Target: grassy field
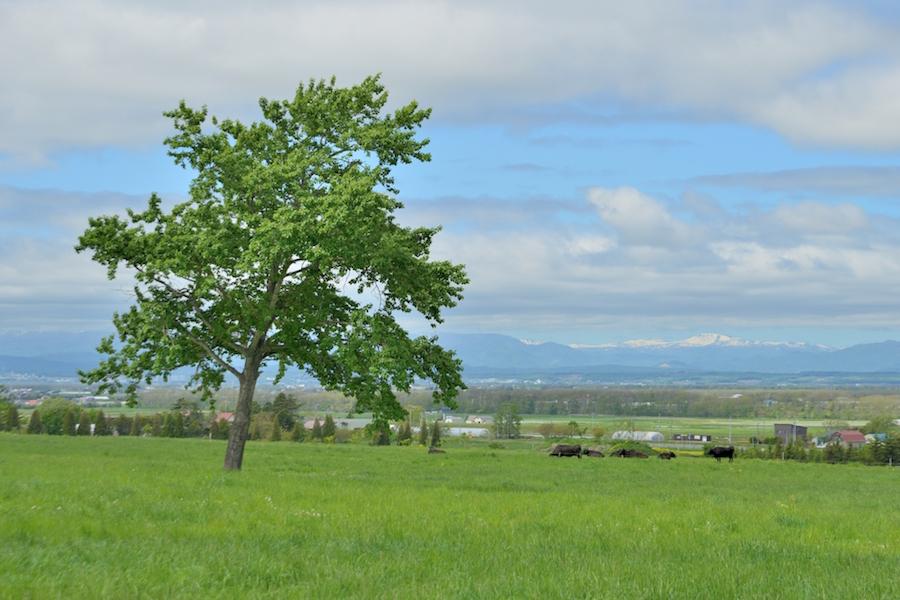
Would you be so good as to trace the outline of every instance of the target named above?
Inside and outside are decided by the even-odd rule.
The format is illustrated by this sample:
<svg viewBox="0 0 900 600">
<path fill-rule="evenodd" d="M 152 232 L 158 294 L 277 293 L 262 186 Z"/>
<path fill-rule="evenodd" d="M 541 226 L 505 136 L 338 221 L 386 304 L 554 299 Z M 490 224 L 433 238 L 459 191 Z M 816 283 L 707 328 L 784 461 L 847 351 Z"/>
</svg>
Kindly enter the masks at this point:
<svg viewBox="0 0 900 600">
<path fill-rule="evenodd" d="M 900 585 L 900 469 L 740 460 L 732 464 L 683 457 L 675 461 L 612 459 L 554 459 L 532 450 L 493 450 L 486 446 L 450 447 L 446 455 L 428 455 L 420 448 L 250 442 L 243 473 L 222 473 L 223 442 L 190 439 L 78 438 L 0 434 L 0 597 L 147 597 L 598 598 L 763 598 L 895 597 Z"/>
</svg>

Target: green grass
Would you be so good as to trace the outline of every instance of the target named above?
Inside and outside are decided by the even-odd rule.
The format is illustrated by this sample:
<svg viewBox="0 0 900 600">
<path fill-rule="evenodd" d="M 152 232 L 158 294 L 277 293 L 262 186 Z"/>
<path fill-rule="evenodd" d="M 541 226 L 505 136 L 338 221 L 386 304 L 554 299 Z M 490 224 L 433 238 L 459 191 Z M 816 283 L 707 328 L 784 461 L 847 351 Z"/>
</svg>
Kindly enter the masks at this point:
<svg viewBox="0 0 900 600">
<path fill-rule="evenodd" d="M 612 459 L 554 459 L 533 450 L 491 450 L 485 447 L 449 448 L 446 455 L 428 455 L 420 448 L 250 442 L 243 473 L 223 473 L 220 467 L 225 444 L 203 440 L 120 438 L 74 438 L 2 434 L 0 438 L 0 598 L 124 597 L 623 598 L 764 598 L 895 597 L 900 585 L 900 469 L 740 460 L 732 464 L 683 457 L 675 461 Z"/>
</svg>

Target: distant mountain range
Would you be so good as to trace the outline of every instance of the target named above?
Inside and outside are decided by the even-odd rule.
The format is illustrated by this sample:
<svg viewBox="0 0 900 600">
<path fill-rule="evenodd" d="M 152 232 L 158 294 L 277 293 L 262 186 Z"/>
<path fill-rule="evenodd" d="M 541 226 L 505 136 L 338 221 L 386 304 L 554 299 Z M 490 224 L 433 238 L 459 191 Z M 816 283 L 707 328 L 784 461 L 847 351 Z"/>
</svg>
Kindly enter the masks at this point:
<svg viewBox="0 0 900 600">
<path fill-rule="evenodd" d="M 95 351 L 101 337 L 98 333 L 25 332 L 24 332 L 22 333 L 0 333 L 0 376 L 23 375 L 57 378 L 77 377 L 77 370 L 95 367 L 99 358 Z"/>
<path fill-rule="evenodd" d="M 454 350 L 463 361 L 466 378 L 470 380 L 500 379 L 521 380 L 544 377 L 554 381 L 656 380 L 670 381 L 694 377 L 698 374 L 713 374 L 713 380 L 721 380 L 716 374 L 799 374 L 822 373 L 856 374 L 877 373 L 900 374 L 900 342 L 894 341 L 857 345 L 842 349 L 810 344 L 749 341 L 718 334 L 703 334 L 676 341 L 650 340 L 633 340 L 615 344 L 591 345 L 567 345 L 551 342 L 537 342 L 496 334 L 470 334 L 446 333 L 439 336 L 443 345 Z M 78 369 L 88 369 L 96 365 L 99 358 L 94 349 L 101 336 L 96 333 L 22 333 L 18 334 L 0 334 L 0 377 L 31 375 L 41 377 L 75 377 Z"/>
<path fill-rule="evenodd" d="M 679 341 L 637 340 L 593 346 L 528 341 L 498 334 L 443 334 L 440 342 L 458 353 L 467 369 L 531 370 L 542 371 L 548 370 L 621 367 L 627 370 L 635 368 L 706 372 L 782 373 L 827 372 L 863 373 L 868 372 L 900 372 L 900 342 L 892 341 L 857 345 L 842 349 L 810 344 L 747 341 L 719 334 L 702 334 Z"/>
</svg>

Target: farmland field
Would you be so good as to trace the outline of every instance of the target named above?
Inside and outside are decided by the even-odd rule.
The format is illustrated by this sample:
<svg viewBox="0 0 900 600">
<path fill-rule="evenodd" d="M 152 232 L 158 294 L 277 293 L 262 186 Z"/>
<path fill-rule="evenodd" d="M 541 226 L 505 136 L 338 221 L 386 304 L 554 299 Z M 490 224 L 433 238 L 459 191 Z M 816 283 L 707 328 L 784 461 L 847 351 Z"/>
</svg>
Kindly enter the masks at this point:
<svg viewBox="0 0 900 600">
<path fill-rule="evenodd" d="M 722 418 L 670 417 L 631 417 L 600 415 L 524 415 L 523 420 L 523 431 L 527 433 L 536 432 L 538 424 L 550 422 L 564 424 L 574 420 L 581 426 L 588 429 L 588 435 L 593 427 L 603 427 L 608 434 L 620 429 L 624 430 L 661 431 L 669 442 L 675 433 L 710 434 L 715 441 L 726 442 L 730 434 L 735 442 L 746 444 L 752 435 L 761 439 L 774 435 L 773 423 L 792 423 L 809 428 L 809 437 L 826 434 L 826 428 L 822 420 L 804 419 L 759 419 L 737 418 L 731 420 Z M 848 426 L 858 427 L 865 424 L 866 420 L 852 420 L 847 422 Z"/>
<path fill-rule="evenodd" d="M 573 421 L 586 430 L 585 437 L 592 438 L 592 430 L 596 427 L 604 428 L 607 437 L 617 430 L 659 431 L 663 433 L 668 444 L 672 442 L 675 433 L 709 434 L 716 443 L 728 443 L 729 437 L 737 445 L 748 445 L 751 435 L 763 439 L 774 434 L 773 424 L 784 422 L 809 427 L 808 437 L 823 435 L 828 431 L 822 419 L 775 419 L 675 417 L 651 417 L 643 416 L 631 417 L 608 415 L 529 415 L 522 415 L 522 433 L 529 437 L 538 437 L 538 426 L 542 423 L 552 423 L 563 425 Z M 136 414 L 146 417 L 162 413 L 165 409 L 147 408 L 114 407 L 101 409 L 107 417 L 115 418 L 121 414 L 131 417 Z M 848 426 L 859 427 L 865 424 L 866 420 L 846 420 Z M 22 409 L 20 413 L 25 423 L 30 417 L 32 410 Z M 319 416 L 322 420 L 327 411 L 312 411 L 306 417 Z M 346 417 L 347 412 L 331 412 L 335 419 L 340 420 Z M 462 428 L 469 427 L 461 422 L 456 422 L 451 426 Z M 368 418 L 368 413 L 353 416 Z M 489 427 L 489 425 L 474 425 L 475 428 Z M 456 416 L 461 419 L 465 416 L 460 413 Z"/>
<path fill-rule="evenodd" d="M 0 597 L 343 597 L 728 598 L 894 597 L 900 586 L 900 469 L 742 460 L 730 464 L 684 457 L 674 461 L 613 459 L 555 459 L 529 449 L 492 449 L 486 445 L 450 446 L 445 455 L 428 455 L 422 448 L 251 442 L 242 473 L 224 473 L 220 468 L 225 442 L 191 439 L 81 438 L 0 434 Z"/>
</svg>

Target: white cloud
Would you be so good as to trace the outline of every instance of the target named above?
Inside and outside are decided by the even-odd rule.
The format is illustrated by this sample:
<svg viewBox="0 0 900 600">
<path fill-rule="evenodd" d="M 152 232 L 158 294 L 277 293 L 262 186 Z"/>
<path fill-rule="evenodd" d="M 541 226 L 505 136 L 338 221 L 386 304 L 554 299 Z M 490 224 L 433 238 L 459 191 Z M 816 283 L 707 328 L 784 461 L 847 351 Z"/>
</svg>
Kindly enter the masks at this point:
<svg viewBox="0 0 900 600">
<path fill-rule="evenodd" d="M 31 191 L 0 187 L 0 331 L 7 330 L 73 329 L 78 330 L 110 329 L 112 312 L 128 305 L 133 281 L 123 272 L 118 280 L 108 281 L 104 267 L 92 262 L 88 254 L 77 255 L 74 250 L 79 235 L 86 228 L 89 215 L 120 213 L 127 207 L 141 208 L 147 199 L 115 194 L 79 194 L 49 190 Z"/>
<path fill-rule="evenodd" d="M 820 196 L 858 196 L 888 198 L 897 198 L 900 194 L 900 168 L 893 166 L 828 166 L 764 172 L 735 173 L 695 177 L 691 182 L 702 185 L 710 185 L 714 187 L 729 187 L 744 188 L 769 192 L 810 192 Z"/>
<path fill-rule="evenodd" d="M 791 326 L 900 327 L 900 229 L 893 219 L 848 205 L 807 202 L 757 209 L 752 217 L 715 206 L 711 198 L 704 198 L 704 211 L 695 213 L 690 225 L 675 218 L 662 202 L 633 189 L 594 190 L 587 196 L 616 235 L 615 240 L 594 223 L 566 231 L 557 226 L 510 230 L 481 231 L 476 235 L 451 228 L 437 238 L 436 255 L 466 263 L 472 280 L 463 303 L 451 312 L 447 327 L 483 331 L 544 331 L 551 340 L 562 329 L 590 339 L 588 332 L 638 326 L 658 329 Z M 691 238 L 670 235 L 673 228 L 691 232 Z M 667 238 L 669 245 L 644 243 Z"/>
<path fill-rule="evenodd" d="M 858 206 L 851 204 L 830 205 L 814 202 L 803 202 L 776 207 L 773 216 L 780 224 L 792 230 L 809 233 L 844 233 L 866 228 L 869 224 L 869 220 L 865 212 Z"/>
<path fill-rule="evenodd" d="M 286 97 L 300 80 L 337 74 L 345 84 L 379 70 L 397 100 L 415 97 L 436 108 L 436 117 L 484 120 L 581 118 L 574 113 L 546 114 L 547 105 L 579 101 L 580 110 L 603 119 L 607 108 L 588 99 L 602 97 L 637 113 L 655 112 L 742 119 L 765 125 L 803 142 L 872 147 L 900 147 L 900 120 L 893 100 L 900 85 L 900 43 L 895 30 L 855 10 L 809 2 L 711 2 L 704 0 L 659 0 L 652 2 L 488 3 L 463 1 L 407 2 L 271 2 L 260 5 L 232 2 L 135 2 L 47 0 L 0 3 L 0 75 L 5 87 L 0 99 L 0 151 L 22 160 L 38 160 L 50 151 L 73 147 L 158 143 L 167 127 L 160 114 L 183 97 L 196 104 L 207 102 L 218 112 L 247 113 L 259 95 Z"/>
<path fill-rule="evenodd" d="M 513 201 L 486 198 L 409 201 L 404 219 L 419 224 L 445 223 L 446 227 L 435 239 L 434 256 L 465 263 L 471 279 L 463 302 L 449 313 L 445 330 L 528 331 L 561 340 L 561 331 L 577 332 L 583 340 L 628 326 L 671 330 L 816 325 L 882 327 L 900 327 L 900 224 L 892 218 L 846 205 L 808 202 L 757 209 L 749 216 L 716 205 L 712 198 L 703 197 L 702 211 L 693 212 L 690 223 L 681 219 L 661 201 L 634 189 L 593 189 L 581 204 L 585 215 L 596 209 L 603 219 L 554 219 L 555 214 L 578 212 L 569 203 L 527 199 L 518 206 L 525 218 L 503 222 L 502 214 L 515 214 Z M 146 199 L 119 195 L 0 189 L 0 329 L 108 329 L 111 312 L 129 304 L 128 280 L 106 281 L 104 269 L 72 251 L 78 233 L 84 229 L 87 215 L 121 211 L 124 206 L 140 207 Z M 484 211 L 473 220 L 472 209 Z"/>
<path fill-rule="evenodd" d="M 760 123 L 767 125 L 798 142 L 809 144 L 848 146 L 882 149 L 896 149 L 900 138 L 900 106 L 895 100 L 900 94 L 900 66 L 893 64 L 848 71 L 822 81 L 805 82 L 785 89 L 775 96 L 748 109 L 749 114 Z"/>
<path fill-rule="evenodd" d="M 588 194 L 589 200 L 597 209 L 602 219 L 616 230 L 621 241 L 628 245 L 663 246 L 681 245 L 690 243 L 695 237 L 691 226 L 673 217 L 661 203 L 631 187 L 624 187 L 615 189 L 595 188 L 591 189 Z"/>
<path fill-rule="evenodd" d="M 574 257 L 582 256 L 602 254 L 611 250 L 616 246 L 616 241 L 606 236 L 590 235 L 581 235 L 573 238 L 568 242 L 568 250 Z"/>
</svg>

